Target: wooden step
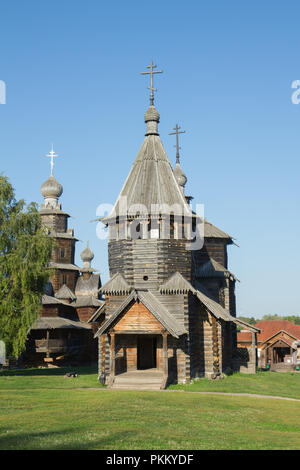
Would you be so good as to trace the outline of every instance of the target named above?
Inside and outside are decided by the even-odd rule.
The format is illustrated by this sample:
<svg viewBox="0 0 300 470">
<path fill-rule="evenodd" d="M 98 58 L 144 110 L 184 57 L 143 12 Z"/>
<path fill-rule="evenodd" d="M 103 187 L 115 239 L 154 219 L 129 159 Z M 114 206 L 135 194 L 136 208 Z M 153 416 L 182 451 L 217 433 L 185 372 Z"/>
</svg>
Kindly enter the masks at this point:
<svg viewBox="0 0 300 470">
<path fill-rule="evenodd" d="M 153 380 L 148 380 L 143 377 L 139 378 L 132 378 L 132 379 L 124 377 L 125 378 L 115 378 L 114 383 L 121 383 L 119 384 L 126 383 L 137 383 L 135 384 L 145 383 L 160 384 L 162 381 L 162 377 L 156 378 L 151 379 Z"/>
<path fill-rule="evenodd" d="M 163 384 L 164 377 L 161 371 L 157 371 L 157 369 L 151 369 L 147 370 L 138 370 L 126 372 L 115 376 L 114 383 L 110 388 L 114 389 L 133 390 L 160 390 Z"/>
<path fill-rule="evenodd" d="M 111 389 L 116 390 L 157 390 L 157 391 L 161 389 L 160 385 L 146 384 L 140 384 L 136 385 L 132 384 L 113 384 L 113 385 L 111 388 Z"/>
</svg>

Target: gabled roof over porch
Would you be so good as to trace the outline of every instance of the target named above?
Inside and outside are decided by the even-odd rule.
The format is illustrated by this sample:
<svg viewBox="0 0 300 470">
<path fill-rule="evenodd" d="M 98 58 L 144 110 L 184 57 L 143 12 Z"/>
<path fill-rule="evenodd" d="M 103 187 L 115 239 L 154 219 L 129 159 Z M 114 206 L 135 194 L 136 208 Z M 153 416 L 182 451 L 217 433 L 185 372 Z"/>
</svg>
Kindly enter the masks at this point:
<svg viewBox="0 0 300 470">
<path fill-rule="evenodd" d="M 174 337 L 177 338 L 182 335 L 187 333 L 186 329 L 181 325 L 179 323 L 174 316 L 170 314 L 166 307 L 157 299 L 153 293 L 147 290 L 143 291 L 139 290 L 133 290 L 117 309 L 113 313 L 107 321 L 102 326 L 94 336 L 98 337 L 104 333 L 116 322 L 118 322 L 127 307 L 139 300 L 151 313 L 162 326 L 165 329 Z"/>
<path fill-rule="evenodd" d="M 275 337 L 272 343 L 267 344 L 265 349 L 267 349 L 271 347 L 287 347 L 295 349 L 297 349 L 297 346 L 294 345 L 295 341 L 290 339 L 291 338 L 279 337 Z"/>
</svg>

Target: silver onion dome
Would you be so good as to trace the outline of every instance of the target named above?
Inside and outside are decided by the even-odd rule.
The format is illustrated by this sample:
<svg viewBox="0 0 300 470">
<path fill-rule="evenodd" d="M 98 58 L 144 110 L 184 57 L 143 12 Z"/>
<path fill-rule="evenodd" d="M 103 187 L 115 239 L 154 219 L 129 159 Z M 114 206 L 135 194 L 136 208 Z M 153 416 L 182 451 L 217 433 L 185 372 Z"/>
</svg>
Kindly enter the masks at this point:
<svg viewBox="0 0 300 470">
<path fill-rule="evenodd" d="M 80 256 L 83 262 L 83 268 L 90 268 L 91 266 L 91 261 L 93 260 L 94 256 L 94 254 L 89 247 L 87 241 L 87 245 L 85 249 L 81 252 Z"/>
<path fill-rule="evenodd" d="M 45 199 L 57 199 L 61 196 L 63 192 L 63 188 L 61 184 L 55 179 L 53 175 L 51 175 L 41 186 L 40 190 L 42 195 Z"/>
<path fill-rule="evenodd" d="M 183 189 L 187 181 L 187 178 L 182 169 L 179 163 L 176 163 L 174 170 L 174 175 L 176 180 L 178 184 Z"/>
</svg>

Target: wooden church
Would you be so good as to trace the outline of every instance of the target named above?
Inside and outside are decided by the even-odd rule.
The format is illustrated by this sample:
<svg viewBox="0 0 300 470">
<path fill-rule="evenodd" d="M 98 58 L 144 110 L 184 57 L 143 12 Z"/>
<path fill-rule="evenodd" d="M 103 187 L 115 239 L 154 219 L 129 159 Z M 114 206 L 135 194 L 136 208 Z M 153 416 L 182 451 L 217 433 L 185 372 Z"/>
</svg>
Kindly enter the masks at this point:
<svg viewBox="0 0 300 470">
<path fill-rule="evenodd" d="M 74 235 L 74 230 L 68 227 L 69 214 L 63 210 L 59 199 L 63 192 L 63 188 L 53 175 L 53 159 L 56 155 L 52 149 L 48 155 L 51 159 L 51 176 L 41 185 L 41 191 L 44 201 L 40 210 L 42 221 L 54 243 L 50 262 L 51 276 L 42 298 L 42 309 L 40 315 L 29 331 L 26 347 L 26 351 L 22 358 L 24 364 L 38 365 L 89 364 L 97 361 L 97 341 L 93 338 L 100 325 L 93 321 L 94 316 L 103 307 L 104 303 L 99 292 L 101 285 L 100 274 L 90 265 L 94 255 L 88 246 L 81 252 L 82 267 L 75 265 L 75 245 L 78 240 Z"/>
<path fill-rule="evenodd" d="M 160 116 L 154 105 L 153 75 L 158 72 L 152 61 L 146 73 L 150 75 L 150 105 L 144 116 L 146 127 L 145 138 L 112 211 L 110 215 L 100 219 L 108 228 L 108 250 L 110 279 L 99 291 L 105 295 L 105 304 L 94 318 L 102 324 L 96 334 L 99 347 L 99 380 L 113 388 L 164 388 L 170 383 L 184 383 L 198 377 L 218 378 L 227 368 L 255 373 L 256 359 L 256 334 L 259 330 L 236 319 L 235 292 L 236 277 L 228 270 L 227 246 L 233 243 L 232 237 L 192 211 L 190 204 L 190 196 L 185 195 L 184 189 L 187 179 L 180 165 L 178 140 L 179 126 L 175 128 L 177 146 L 176 165 L 173 169 L 161 141 L 158 130 Z M 236 342 L 236 323 L 242 323 L 243 327 L 252 333 L 252 340 L 247 357 L 239 355 Z M 199 247 L 195 243 L 203 231 L 203 240 Z"/>
</svg>

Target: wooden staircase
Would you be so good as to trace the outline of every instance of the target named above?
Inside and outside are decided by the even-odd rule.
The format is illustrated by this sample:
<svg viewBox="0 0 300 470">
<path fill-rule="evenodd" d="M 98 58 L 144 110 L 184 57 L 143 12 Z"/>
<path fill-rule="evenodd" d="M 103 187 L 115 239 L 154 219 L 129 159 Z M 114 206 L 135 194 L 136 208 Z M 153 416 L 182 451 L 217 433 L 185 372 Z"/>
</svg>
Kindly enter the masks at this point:
<svg viewBox="0 0 300 470">
<path fill-rule="evenodd" d="M 112 384 L 108 388 L 115 390 L 159 390 L 166 387 L 165 386 L 164 374 L 156 369 L 148 369 L 146 370 L 139 370 L 131 371 L 117 375 L 115 377 Z"/>
</svg>

